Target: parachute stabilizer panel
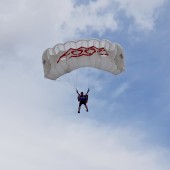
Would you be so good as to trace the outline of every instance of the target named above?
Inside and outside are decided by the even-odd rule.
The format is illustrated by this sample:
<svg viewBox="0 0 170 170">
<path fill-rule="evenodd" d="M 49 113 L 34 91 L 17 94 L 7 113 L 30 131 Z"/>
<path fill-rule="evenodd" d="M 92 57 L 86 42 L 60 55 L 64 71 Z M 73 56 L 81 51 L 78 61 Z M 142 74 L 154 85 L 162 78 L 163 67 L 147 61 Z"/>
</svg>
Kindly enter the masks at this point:
<svg viewBox="0 0 170 170">
<path fill-rule="evenodd" d="M 102 40 L 93 39 L 89 40 L 80 40 L 76 42 L 71 41 L 67 42 L 64 44 L 58 44 L 51 48 L 46 49 L 43 54 L 42 59 L 44 71 L 44 75 L 46 78 L 54 80 L 65 74 L 82 67 L 91 67 L 95 68 L 109 72 L 113 74 L 117 74 L 121 73 L 124 69 L 124 53 L 123 49 L 119 44 L 115 43 L 111 43 L 111 42 L 107 40 Z"/>
</svg>

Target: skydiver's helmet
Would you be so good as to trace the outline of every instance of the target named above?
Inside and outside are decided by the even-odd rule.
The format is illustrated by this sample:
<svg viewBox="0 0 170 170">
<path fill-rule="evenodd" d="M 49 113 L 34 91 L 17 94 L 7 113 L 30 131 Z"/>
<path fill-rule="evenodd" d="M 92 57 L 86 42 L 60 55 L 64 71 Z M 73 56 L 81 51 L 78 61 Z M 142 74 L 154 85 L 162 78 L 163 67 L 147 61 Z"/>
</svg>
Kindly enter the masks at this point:
<svg viewBox="0 0 170 170">
<path fill-rule="evenodd" d="M 84 95 L 82 91 L 81 94 L 82 95 Z"/>
</svg>

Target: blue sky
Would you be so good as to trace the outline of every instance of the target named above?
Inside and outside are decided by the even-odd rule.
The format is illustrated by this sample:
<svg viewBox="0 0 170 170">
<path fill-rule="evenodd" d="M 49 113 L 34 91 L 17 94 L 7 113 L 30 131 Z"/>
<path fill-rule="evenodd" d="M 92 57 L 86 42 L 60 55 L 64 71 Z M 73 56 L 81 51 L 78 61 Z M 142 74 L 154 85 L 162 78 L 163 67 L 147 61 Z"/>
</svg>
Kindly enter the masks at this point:
<svg viewBox="0 0 170 170">
<path fill-rule="evenodd" d="M 169 13 L 170 3 L 166 0 L 145 1 L 133 0 L 112 0 L 74 1 L 68 0 L 56 1 L 52 0 L 40 2 L 39 0 L 13 1 L 0 0 L 0 77 L 1 81 L 0 96 L 0 127 L 1 131 L 0 150 L 0 169 L 10 170 L 31 169 L 58 169 L 63 170 L 70 169 L 117 170 L 169 170 L 170 164 L 170 139 L 169 135 L 170 125 L 170 80 L 169 76 L 170 70 L 169 65 L 170 39 L 170 17 Z M 44 79 L 41 57 L 44 50 L 56 44 L 71 40 L 90 39 L 90 38 L 107 39 L 121 44 L 125 51 L 125 72 L 116 76 L 104 73 L 96 84 L 96 89 L 91 90 L 89 96 L 89 111 L 87 114 L 83 107 L 80 115 L 77 114 L 77 103 L 75 91 L 67 83 Z M 85 74 L 83 79 L 88 79 Z"/>
</svg>

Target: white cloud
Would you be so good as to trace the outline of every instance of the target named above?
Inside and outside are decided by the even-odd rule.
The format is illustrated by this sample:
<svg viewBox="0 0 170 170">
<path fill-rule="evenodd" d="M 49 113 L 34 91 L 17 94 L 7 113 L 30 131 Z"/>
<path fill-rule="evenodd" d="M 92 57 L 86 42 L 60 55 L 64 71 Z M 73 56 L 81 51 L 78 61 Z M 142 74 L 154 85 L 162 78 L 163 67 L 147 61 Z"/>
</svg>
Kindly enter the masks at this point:
<svg viewBox="0 0 170 170">
<path fill-rule="evenodd" d="M 120 5 L 120 9 L 123 9 L 128 17 L 134 18 L 133 19 L 136 25 L 132 27 L 131 26 L 132 31 L 135 29 L 146 31 L 149 30 L 149 31 L 153 29 L 155 22 L 156 18 L 157 20 L 157 15 L 159 14 L 159 10 L 158 9 L 163 6 L 163 4 L 167 1 L 165 0 L 152 0 L 148 1 L 132 0 L 119 0 L 121 1 L 117 1 Z"/>
<path fill-rule="evenodd" d="M 114 17 L 116 10 L 114 12 L 114 5 L 112 11 L 110 8 L 110 1 L 108 0 L 102 1 L 104 0 L 100 0 L 96 1 L 90 1 L 90 3 L 86 5 L 84 5 L 76 6 L 73 10 L 69 18 L 68 17 L 68 21 L 71 21 L 64 24 L 66 24 L 66 29 L 69 28 L 73 29 L 71 30 L 75 30 L 77 29 L 80 31 L 88 31 L 86 32 L 91 33 L 94 31 L 100 34 L 100 35 L 104 33 L 107 29 L 113 31 L 117 30 L 118 28 L 117 22 L 114 18 Z"/>
<path fill-rule="evenodd" d="M 73 1 L 69 0 L 57 1 L 51 0 L 42 2 L 38 0 L 35 1 L 31 0 L 27 0 L 9 1 L 1 0 L 0 5 L 0 24 L 1 22 L 0 33 L 1 39 L 0 44 L 2 48 L 10 47 L 11 49 L 16 48 L 20 45 L 27 43 L 28 44 L 33 44 L 37 46 L 38 44 L 44 48 L 49 46 L 49 42 L 52 46 L 56 44 L 55 43 L 64 41 L 69 39 L 76 39 L 80 36 L 80 32 L 83 33 L 90 34 L 94 32 L 98 33 L 100 35 L 104 34 L 106 30 L 117 31 L 120 27 L 120 23 L 122 23 L 123 27 L 126 26 L 119 16 L 120 12 L 125 13 L 127 17 L 133 18 L 134 23 L 130 24 L 132 30 L 137 29 L 146 31 L 153 29 L 157 14 L 159 14 L 158 9 L 164 4 L 165 0 L 153 0 L 149 1 L 131 0 L 119 0 L 121 1 L 103 0 L 91 1 L 87 4 L 76 6 Z"/>
<path fill-rule="evenodd" d="M 164 149 L 155 146 L 151 146 L 145 142 L 147 141 L 141 132 L 134 130 L 130 127 L 122 128 L 117 128 L 106 126 L 100 126 L 100 124 L 86 120 L 79 115 L 75 116 L 67 120 L 58 116 L 52 119 L 52 117 L 49 119 L 51 112 L 45 113 L 43 111 L 37 110 L 39 112 L 37 115 L 36 110 L 27 109 L 29 110 L 14 110 L 9 114 L 4 115 L 0 121 L 1 129 L 4 129 L 1 133 L 0 150 L 1 148 L 0 159 L 1 161 L 0 168 L 8 170 L 12 169 L 17 170 L 26 169 L 58 169 L 62 170 L 71 169 L 91 169 L 96 170 L 101 169 L 101 170 L 105 169 L 109 170 L 114 169 L 125 170 L 144 170 L 142 169 L 151 170 L 168 170 L 170 163 L 166 162 L 168 156 Z M 24 111 L 24 114 L 20 113 Z"/>
</svg>

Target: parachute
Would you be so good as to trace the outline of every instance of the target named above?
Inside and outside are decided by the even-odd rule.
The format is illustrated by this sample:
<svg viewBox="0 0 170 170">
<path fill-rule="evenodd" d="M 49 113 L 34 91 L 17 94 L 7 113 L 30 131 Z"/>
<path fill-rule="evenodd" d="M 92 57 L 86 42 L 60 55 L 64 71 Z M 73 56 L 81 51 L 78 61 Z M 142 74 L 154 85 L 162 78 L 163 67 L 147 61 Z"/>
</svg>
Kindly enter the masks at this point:
<svg viewBox="0 0 170 170">
<path fill-rule="evenodd" d="M 69 73 L 74 70 L 84 67 L 90 67 L 109 72 L 115 75 L 116 75 L 124 71 L 124 51 L 122 47 L 117 43 L 113 43 L 107 40 L 89 39 L 91 40 L 88 40 L 70 41 L 63 44 L 58 44 L 53 47 L 54 48 L 49 48 L 44 51 L 42 56 L 42 60 L 44 72 L 44 77 L 53 80 L 55 80 L 67 73 Z"/>
</svg>

